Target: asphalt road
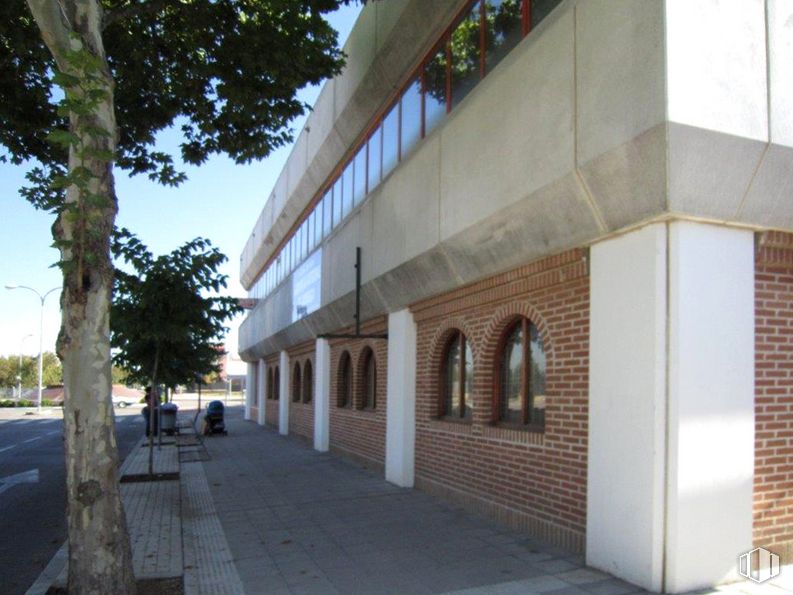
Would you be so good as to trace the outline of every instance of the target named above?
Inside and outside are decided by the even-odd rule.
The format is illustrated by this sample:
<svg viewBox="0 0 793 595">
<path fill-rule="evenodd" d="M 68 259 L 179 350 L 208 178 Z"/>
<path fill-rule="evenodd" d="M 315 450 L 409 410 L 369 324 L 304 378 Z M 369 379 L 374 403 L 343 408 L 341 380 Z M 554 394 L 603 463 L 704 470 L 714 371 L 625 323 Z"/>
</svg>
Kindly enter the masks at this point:
<svg viewBox="0 0 793 595">
<path fill-rule="evenodd" d="M 65 470 L 63 452 L 63 427 L 60 409 L 37 415 L 25 415 L 24 411 L 0 408 L 0 593 L 12 595 L 25 593 L 66 539 L 65 504 Z M 143 420 L 140 414 L 140 405 L 124 409 L 116 409 L 117 440 L 122 461 L 144 430 Z"/>
</svg>

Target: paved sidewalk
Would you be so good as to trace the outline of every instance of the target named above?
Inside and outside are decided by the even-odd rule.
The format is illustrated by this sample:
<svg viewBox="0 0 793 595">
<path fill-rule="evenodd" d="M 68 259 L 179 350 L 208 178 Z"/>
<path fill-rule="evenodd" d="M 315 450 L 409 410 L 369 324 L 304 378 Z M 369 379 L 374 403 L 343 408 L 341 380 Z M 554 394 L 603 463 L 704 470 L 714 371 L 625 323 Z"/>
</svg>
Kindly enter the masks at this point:
<svg viewBox="0 0 793 595">
<path fill-rule="evenodd" d="M 218 513 L 246 593 L 397 593 L 401 594 L 459 592 L 472 593 L 590 593 L 615 594 L 641 592 L 639 588 L 584 566 L 581 558 L 475 516 L 421 492 L 395 487 L 362 467 L 329 454 L 319 454 L 298 438 L 284 438 L 276 432 L 239 420 L 239 409 L 227 412 L 229 435 L 205 440 L 212 459 L 203 463 Z"/>
<path fill-rule="evenodd" d="M 173 579 L 189 594 L 421 594 L 428 593 L 487 594 L 587 594 L 616 595 L 645 592 L 635 586 L 585 566 L 582 558 L 496 524 L 419 491 L 395 487 L 362 466 L 312 449 L 306 442 L 242 420 L 241 407 L 230 407 L 225 414 L 229 435 L 204 438 L 204 446 L 193 436 L 181 436 L 156 451 L 155 472 L 179 474 L 178 480 L 125 483 L 121 486 L 130 529 L 136 578 Z M 782 595 L 793 593 L 793 566 L 784 568 L 779 578 L 759 586 L 745 582 L 699 593 Z M 66 549 L 64 545 L 28 593 L 43 594 L 59 573 L 65 582 Z M 138 445 L 122 466 L 122 476 L 147 472 L 147 450 Z"/>
</svg>

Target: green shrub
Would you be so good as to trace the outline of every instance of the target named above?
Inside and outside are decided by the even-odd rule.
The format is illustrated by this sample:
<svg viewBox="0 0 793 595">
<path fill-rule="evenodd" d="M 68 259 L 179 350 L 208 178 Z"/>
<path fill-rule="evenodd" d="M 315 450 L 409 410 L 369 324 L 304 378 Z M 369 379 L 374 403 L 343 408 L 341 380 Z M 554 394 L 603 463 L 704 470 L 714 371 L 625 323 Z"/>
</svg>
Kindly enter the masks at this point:
<svg viewBox="0 0 793 595">
<path fill-rule="evenodd" d="M 17 403 L 17 407 L 32 407 L 36 405 L 33 401 L 24 399 L 20 399 Z"/>
<path fill-rule="evenodd" d="M 46 399 L 42 399 L 42 406 L 49 407 L 62 407 L 64 403 L 60 402 L 55 402 L 51 400 Z"/>
<path fill-rule="evenodd" d="M 16 406 L 16 402 L 12 400 L 8 399 L 4 399 L 0 400 L 0 407 L 14 407 Z"/>
</svg>

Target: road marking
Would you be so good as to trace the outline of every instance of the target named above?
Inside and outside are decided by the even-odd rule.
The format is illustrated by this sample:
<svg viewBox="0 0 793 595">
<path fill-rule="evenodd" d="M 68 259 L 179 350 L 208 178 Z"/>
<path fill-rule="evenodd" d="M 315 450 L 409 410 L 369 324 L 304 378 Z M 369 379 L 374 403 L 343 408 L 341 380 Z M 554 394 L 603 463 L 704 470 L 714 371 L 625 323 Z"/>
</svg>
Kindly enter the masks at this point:
<svg viewBox="0 0 793 595">
<path fill-rule="evenodd" d="M 40 436 L 33 438 L 23 441 L 23 443 L 30 443 L 39 440 L 43 438 L 43 436 Z"/>
<path fill-rule="evenodd" d="M 18 445 L 14 444 L 16 445 L 12 445 L 2 448 L 0 448 L 0 453 L 14 448 Z"/>
<path fill-rule="evenodd" d="M 0 478 L 0 494 L 1 494 L 12 486 L 24 483 L 39 483 L 39 471 L 37 468 L 31 470 L 2 478 Z"/>
<path fill-rule="evenodd" d="M 55 430 L 57 431 L 51 431 L 46 433 L 46 435 L 62 434 L 60 433 L 63 433 L 59 430 Z"/>
</svg>

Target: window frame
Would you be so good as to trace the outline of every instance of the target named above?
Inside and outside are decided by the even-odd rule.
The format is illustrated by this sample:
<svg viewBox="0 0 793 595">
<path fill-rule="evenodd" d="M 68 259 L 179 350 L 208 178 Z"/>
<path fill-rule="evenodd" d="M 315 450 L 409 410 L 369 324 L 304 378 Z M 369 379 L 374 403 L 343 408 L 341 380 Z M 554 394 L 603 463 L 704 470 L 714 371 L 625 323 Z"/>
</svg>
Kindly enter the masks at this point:
<svg viewBox="0 0 793 595">
<path fill-rule="evenodd" d="M 544 351 L 546 343 L 538 326 L 525 316 L 520 316 L 509 323 L 504 329 L 495 358 L 494 379 L 494 386 L 491 423 L 500 426 L 541 433 L 545 431 L 545 418 L 540 422 L 531 419 L 531 411 L 530 402 L 537 395 L 531 395 L 531 326 L 537 330 L 537 335 Z M 501 413 L 504 397 L 504 368 L 506 360 L 505 353 L 508 341 L 519 325 L 522 331 L 521 354 L 520 394 L 521 400 L 521 422 L 517 423 L 503 419 Z"/>
</svg>

